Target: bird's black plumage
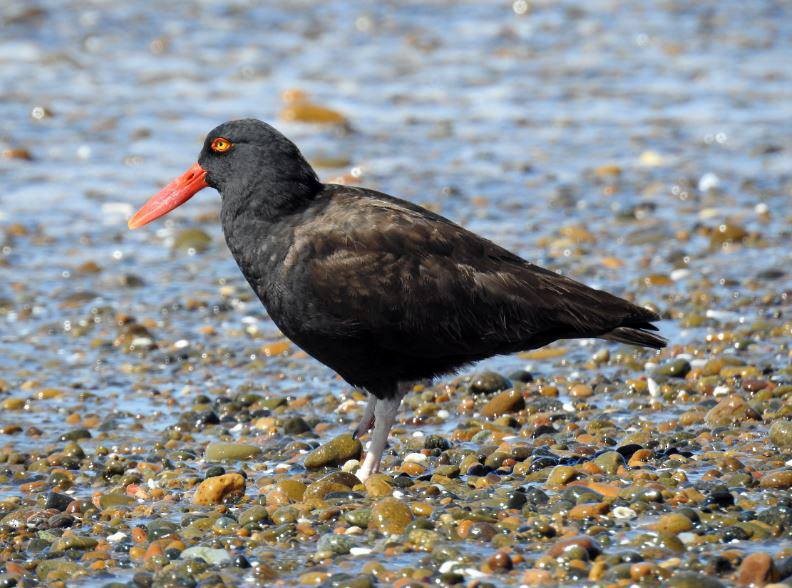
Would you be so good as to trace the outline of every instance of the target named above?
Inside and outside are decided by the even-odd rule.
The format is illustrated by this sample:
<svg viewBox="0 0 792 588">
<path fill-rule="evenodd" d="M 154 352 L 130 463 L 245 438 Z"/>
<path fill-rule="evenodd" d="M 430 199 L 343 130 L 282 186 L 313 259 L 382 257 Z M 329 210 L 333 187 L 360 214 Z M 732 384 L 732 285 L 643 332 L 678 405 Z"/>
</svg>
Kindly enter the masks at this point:
<svg viewBox="0 0 792 588">
<path fill-rule="evenodd" d="M 250 120 L 226 123 L 208 135 L 207 144 L 216 136 L 227 137 L 237 145 L 260 142 L 259 153 L 248 154 L 249 165 L 237 170 L 224 167 L 231 156 L 203 152 L 200 163 L 208 172 L 207 180 L 223 193 L 221 218 L 227 242 L 241 270 L 281 331 L 308 353 L 340 374 L 346 381 L 383 398 L 394 393 L 396 382 L 432 378 L 486 357 L 540 347 L 561 338 L 602 337 L 659 349 L 666 341 L 649 332 L 658 316 L 653 312 L 530 263 L 520 257 L 426 209 L 382 193 L 355 187 L 321 184 L 295 146 L 267 124 Z"/>
<path fill-rule="evenodd" d="M 365 418 L 377 418 L 371 461 L 363 465 L 363 477 L 376 469 L 402 393 L 398 383 L 433 378 L 489 356 L 537 348 L 559 339 L 598 337 L 657 349 L 666 345 L 651 323 L 659 319 L 658 314 L 535 265 L 438 215 L 409 202 L 367 189 L 321 183 L 296 146 L 269 125 L 250 119 L 222 124 L 208 135 L 198 163 L 205 172 L 205 183 L 218 189 L 222 196 L 221 219 L 226 241 L 242 272 L 282 332 L 305 351 L 340 374 L 347 381 L 382 400 L 371 402 L 359 431 L 367 430 Z M 234 146 L 220 154 L 212 149 L 213 141 L 221 136 Z"/>
</svg>

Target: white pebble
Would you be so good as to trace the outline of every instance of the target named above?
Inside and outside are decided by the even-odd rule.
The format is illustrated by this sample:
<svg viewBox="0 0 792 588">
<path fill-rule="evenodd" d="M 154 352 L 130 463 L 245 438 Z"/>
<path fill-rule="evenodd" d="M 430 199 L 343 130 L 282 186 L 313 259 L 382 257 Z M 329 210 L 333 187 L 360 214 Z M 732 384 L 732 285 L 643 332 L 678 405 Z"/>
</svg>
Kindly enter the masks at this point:
<svg viewBox="0 0 792 588">
<path fill-rule="evenodd" d="M 716 174 L 712 173 L 705 173 L 699 180 L 698 184 L 698 188 L 700 192 L 705 192 L 718 187 L 720 184 L 720 179 Z"/>
<path fill-rule="evenodd" d="M 442 409 L 438 411 L 437 410 L 436 416 L 441 419 L 444 420 L 448 419 L 450 417 L 450 413 L 448 410 Z"/>
<path fill-rule="evenodd" d="M 463 568 L 465 569 L 459 570 L 462 574 L 471 578 L 476 579 L 487 577 L 488 574 L 486 574 L 477 569 L 473 568 Z"/>
<path fill-rule="evenodd" d="M 704 208 L 700 210 L 698 215 L 701 220 L 705 220 L 723 217 L 723 213 L 722 209 L 709 207 L 710 208 Z"/>
<path fill-rule="evenodd" d="M 724 385 L 718 385 L 713 391 L 713 397 L 725 396 L 731 393 L 732 389 L 728 386 Z"/>
<path fill-rule="evenodd" d="M 672 270 L 670 274 L 670 278 L 674 281 L 679 281 L 686 278 L 691 274 L 690 270 L 683 268 Z"/>
<path fill-rule="evenodd" d="M 350 550 L 350 554 L 354 556 L 362 556 L 371 554 L 374 550 L 372 548 L 364 547 L 352 547 Z"/>
<path fill-rule="evenodd" d="M 451 560 L 447 560 L 440 565 L 439 571 L 442 575 L 452 571 L 455 567 L 459 565 L 458 561 Z"/>
<path fill-rule="evenodd" d="M 152 339 L 147 337 L 135 337 L 131 342 L 131 347 L 138 348 L 143 348 L 148 349 L 154 344 Z"/>
<path fill-rule="evenodd" d="M 627 520 L 636 518 L 638 514 L 634 510 L 628 507 L 622 506 L 618 506 L 613 509 L 612 513 L 615 518 Z"/>
<path fill-rule="evenodd" d="M 706 312 L 706 317 L 714 319 L 720 321 L 733 321 L 738 320 L 739 316 L 736 312 L 722 310 L 708 309 Z"/>
<path fill-rule="evenodd" d="M 355 400 L 351 399 L 347 399 L 338 406 L 335 410 L 335 412 L 340 413 L 344 413 L 349 412 L 354 409 L 358 407 L 359 404 L 363 404 Z"/>
<path fill-rule="evenodd" d="M 403 462 L 408 463 L 425 464 L 428 460 L 427 456 L 421 453 L 411 453 L 405 456 Z"/>
<path fill-rule="evenodd" d="M 116 215 L 124 217 L 130 217 L 134 211 L 133 207 L 130 203 L 114 202 L 103 203 L 101 207 L 102 216 L 112 215 Z"/>
<path fill-rule="evenodd" d="M 694 541 L 698 537 L 695 533 L 689 532 L 683 532 L 678 534 L 678 538 L 685 544 L 688 544 Z"/>
<path fill-rule="evenodd" d="M 423 431 L 417 430 L 412 433 L 412 437 L 415 438 L 421 438 L 425 436 Z"/>
<path fill-rule="evenodd" d="M 360 467 L 361 463 L 358 459 L 351 459 L 344 463 L 341 469 L 345 472 L 349 473 L 353 473 L 355 471 Z"/>
<path fill-rule="evenodd" d="M 124 540 L 127 536 L 125 533 L 119 532 L 117 532 L 111 535 L 110 535 L 106 538 L 109 543 L 118 543 Z"/>
<path fill-rule="evenodd" d="M 344 531 L 344 534 L 349 535 L 358 535 L 363 534 L 363 530 L 361 527 L 357 526 L 352 526 L 350 527 Z"/>
</svg>

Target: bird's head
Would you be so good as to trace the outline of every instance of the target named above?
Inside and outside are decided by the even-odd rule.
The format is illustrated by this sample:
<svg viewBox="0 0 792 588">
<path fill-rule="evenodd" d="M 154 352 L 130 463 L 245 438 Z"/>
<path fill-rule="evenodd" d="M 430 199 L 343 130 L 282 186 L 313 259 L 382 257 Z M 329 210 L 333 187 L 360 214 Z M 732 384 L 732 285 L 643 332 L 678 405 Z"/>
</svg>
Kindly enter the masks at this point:
<svg viewBox="0 0 792 588">
<path fill-rule="evenodd" d="M 172 181 L 147 201 L 142 208 L 129 219 L 128 226 L 132 229 L 140 227 L 164 215 L 184 203 L 205 187 L 214 187 L 225 197 L 244 199 L 260 199 L 265 206 L 268 199 L 279 199 L 297 198 L 316 192 L 321 185 L 315 173 L 294 144 L 270 125 L 255 119 L 245 119 L 222 123 L 208 134 L 197 162 L 183 174 Z"/>
</svg>

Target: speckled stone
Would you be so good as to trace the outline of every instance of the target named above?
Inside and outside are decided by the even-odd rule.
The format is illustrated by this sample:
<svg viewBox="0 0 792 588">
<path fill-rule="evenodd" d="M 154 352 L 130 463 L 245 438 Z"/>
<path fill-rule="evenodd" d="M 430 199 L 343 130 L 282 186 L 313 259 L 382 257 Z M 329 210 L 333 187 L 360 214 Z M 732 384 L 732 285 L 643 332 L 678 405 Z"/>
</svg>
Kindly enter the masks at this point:
<svg viewBox="0 0 792 588">
<path fill-rule="evenodd" d="M 783 420 L 777 420 L 770 426 L 769 435 L 771 442 L 780 447 L 787 448 L 792 447 L 792 420 L 781 419 Z"/>
</svg>

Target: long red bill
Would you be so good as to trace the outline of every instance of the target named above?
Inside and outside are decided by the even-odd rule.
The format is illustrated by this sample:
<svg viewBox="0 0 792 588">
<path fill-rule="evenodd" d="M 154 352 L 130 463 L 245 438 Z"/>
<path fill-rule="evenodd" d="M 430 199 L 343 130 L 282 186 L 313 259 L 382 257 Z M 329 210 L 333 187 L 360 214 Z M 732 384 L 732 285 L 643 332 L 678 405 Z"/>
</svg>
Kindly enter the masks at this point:
<svg viewBox="0 0 792 588">
<path fill-rule="evenodd" d="M 182 175 L 172 181 L 147 201 L 128 221 L 128 228 L 133 229 L 141 227 L 166 214 L 184 203 L 202 189 L 208 186 L 205 179 L 206 171 L 196 162 Z"/>
</svg>

